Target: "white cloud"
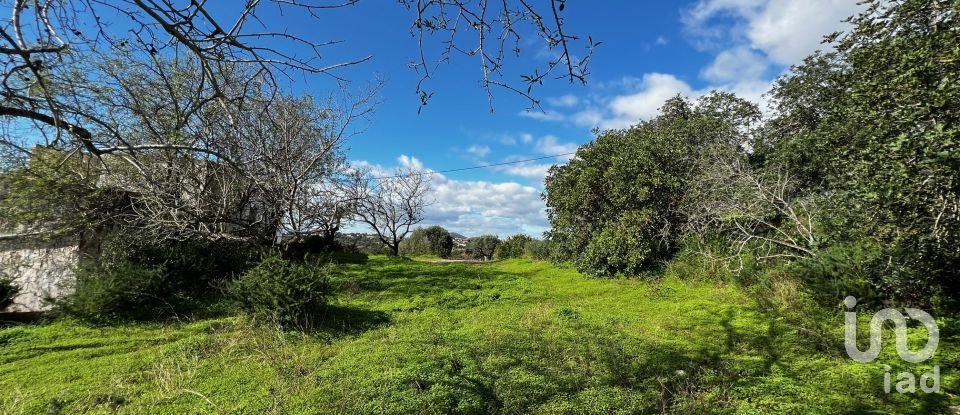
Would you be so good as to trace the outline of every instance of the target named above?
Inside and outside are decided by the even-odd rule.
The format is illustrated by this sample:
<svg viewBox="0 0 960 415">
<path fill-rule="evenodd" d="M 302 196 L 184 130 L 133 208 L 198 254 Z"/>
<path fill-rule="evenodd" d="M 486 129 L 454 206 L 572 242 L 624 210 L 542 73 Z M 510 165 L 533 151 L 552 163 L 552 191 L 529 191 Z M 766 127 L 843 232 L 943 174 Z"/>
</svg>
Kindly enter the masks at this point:
<svg viewBox="0 0 960 415">
<path fill-rule="evenodd" d="M 551 109 L 544 112 L 524 112 L 522 116 L 543 121 L 570 122 L 583 127 L 606 129 L 625 128 L 656 116 L 665 101 L 677 95 L 695 99 L 712 90 L 728 91 L 757 104 L 766 114 L 769 110 L 765 94 L 773 83 L 772 72 L 800 62 L 813 51 L 826 47 L 821 44 L 824 35 L 847 28 L 846 18 L 864 9 L 856 0 L 700 0 L 694 6 L 684 11 L 682 21 L 687 31 L 702 48 L 715 54 L 712 63 L 700 71 L 700 77 L 709 84 L 696 87 L 670 73 L 647 73 L 641 77 L 625 76 L 615 81 L 594 83 L 594 91 L 604 95 L 583 97 L 565 96 L 548 99 L 547 103 L 557 108 L 570 109 L 564 113 Z M 670 40 L 660 35 L 655 44 L 666 44 Z"/>
<path fill-rule="evenodd" d="M 521 177 L 537 183 L 543 183 L 543 182 L 549 169 L 554 164 L 539 164 L 532 162 L 524 163 L 501 166 L 496 167 L 496 170 L 509 175 Z"/>
<path fill-rule="evenodd" d="M 607 104 L 585 109 L 575 114 L 572 118 L 580 125 L 591 128 L 596 127 L 603 129 L 617 129 L 626 128 L 657 116 L 665 101 L 679 95 L 693 101 L 713 90 L 725 91 L 734 93 L 739 97 L 759 105 L 764 114 L 768 112 L 767 99 L 764 95 L 771 87 L 774 80 L 759 78 L 734 79 L 727 83 L 711 85 L 701 89 L 695 89 L 685 82 L 669 74 L 654 73 L 645 75 L 636 90 L 607 98 Z"/>
<path fill-rule="evenodd" d="M 536 120 L 543 121 L 561 121 L 565 119 L 564 115 L 557 111 L 548 109 L 549 110 L 524 110 L 519 113 L 520 116 Z"/>
<path fill-rule="evenodd" d="M 648 73 L 639 78 L 626 76 L 620 80 L 602 85 L 598 90 L 611 89 L 620 93 L 589 100 L 566 119 L 585 127 L 607 129 L 625 128 L 656 116 L 666 100 L 678 95 L 694 100 L 712 90 L 728 91 L 759 105 L 762 111 L 770 113 L 765 95 L 772 85 L 773 80 L 770 72 L 797 63 L 814 51 L 825 47 L 821 43 L 824 35 L 847 27 L 843 20 L 864 8 L 853 0 L 700 0 L 696 5 L 684 12 L 683 22 L 687 30 L 704 49 L 715 53 L 711 64 L 701 70 L 699 76 L 709 84 L 698 88 L 670 73 Z"/>
<path fill-rule="evenodd" d="M 661 35 L 656 38 L 655 43 L 657 45 L 666 45 L 669 43 L 669 39 Z"/>
<path fill-rule="evenodd" d="M 572 118 L 575 123 L 579 125 L 589 127 L 591 128 L 599 126 L 604 120 L 604 115 L 602 111 L 595 108 L 588 108 L 573 115 Z"/>
<path fill-rule="evenodd" d="M 546 218 L 544 202 L 540 199 L 540 190 L 534 187 L 514 182 L 502 182 L 455 180 L 440 174 L 429 175 L 430 181 L 430 191 L 428 196 L 433 202 L 426 210 L 423 225 L 440 225 L 450 230 L 470 236 L 492 233 L 503 237 L 517 233 L 537 235 L 547 230 L 549 226 Z M 430 171 L 419 159 L 406 155 L 402 155 L 397 158 L 398 167 L 417 167 Z M 541 169 L 543 173 L 536 171 L 541 168 L 521 165 L 515 172 L 519 176 L 525 174 L 532 179 L 542 177 L 549 165 Z M 361 160 L 351 162 L 355 166 L 360 166 L 383 172 L 392 172 L 393 168 L 388 168 Z M 370 232 L 361 224 L 353 224 L 345 229 L 349 232 Z"/>
<path fill-rule="evenodd" d="M 487 156 L 492 150 L 487 146 L 472 145 L 465 150 L 471 154 L 481 158 Z"/>
<path fill-rule="evenodd" d="M 688 97 L 696 95 L 690 85 L 670 74 L 652 73 L 644 75 L 638 91 L 624 95 L 616 96 L 612 98 L 607 106 L 608 114 L 596 125 L 603 129 L 625 128 L 635 124 L 642 120 L 647 120 L 656 116 L 665 101 L 677 95 Z"/>
<path fill-rule="evenodd" d="M 557 163 L 565 162 L 573 157 L 572 153 L 577 151 L 579 144 L 572 142 L 562 142 L 558 137 L 551 135 L 546 135 L 536 139 L 530 134 L 523 133 L 519 135 L 521 141 L 528 144 L 532 144 L 532 149 L 538 153 L 550 156 L 564 154 L 549 161 L 555 162 L 538 163 L 534 161 L 522 162 L 533 157 L 529 155 L 513 155 L 504 159 L 505 162 L 518 162 L 515 164 L 502 165 L 491 167 L 496 171 L 507 175 L 520 177 L 527 180 L 532 184 L 542 185 L 548 169 Z"/>
<path fill-rule="evenodd" d="M 439 224 L 449 229 L 472 236 L 488 233 L 498 234 L 502 236 L 524 232 L 538 234 L 548 229 L 545 213 L 545 208 L 538 189 L 513 182 L 495 183 L 484 181 L 462 181 L 443 178 L 433 180 L 431 193 L 436 202 L 427 209 L 425 222 Z"/>
<path fill-rule="evenodd" d="M 382 166 L 378 164 L 373 164 L 368 162 L 364 160 L 359 160 L 351 163 L 350 171 L 358 170 L 363 171 L 367 171 L 371 174 L 376 177 L 383 177 L 388 176 L 393 174 L 393 172 Z"/>
<path fill-rule="evenodd" d="M 566 143 L 561 143 L 559 139 L 552 135 L 546 135 L 537 141 L 535 146 L 536 150 L 542 154 L 547 155 L 564 154 L 574 152 L 579 148 L 578 144 L 570 142 Z"/>
<path fill-rule="evenodd" d="M 711 65 L 701 71 L 701 76 L 708 81 L 718 84 L 748 80 L 760 79 L 765 73 L 768 67 L 768 62 L 763 56 L 758 54 L 746 47 L 741 46 L 723 51 L 717 55 Z"/>
<path fill-rule="evenodd" d="M 762 51 L 767 57 L 777 64 L 786 66 L 798 63 L 813 51 L 824 48 L 821 44 L 824 35 L 847 27 L 843 20 L 863 9 L 855 0 L 703 0 L 685 13 L 684 23 L 687 29 L 708 44 L 718 41 L 744 43 L 754 49 Z M 732 27 L 711 26 L 711 21 L 718 17 L 732 17 L 737 23 Z"/>
<path fill-rule="evenodd" d="M 534 136 L 528 133 L 522 133 L 517 135 L 509 134 L 504 134 L 500 139 L 501 144 L 508 145 L 514 145 L 519 142 L 524 144 L 528 144 L 534 141 Z"/>
<path fill-rule="evenodd" d="M 400 155 L 397 160 L 401 168 L 416 170 L 424 170 L 424 166 L 422 162 L 417 158 L 405 155 Z"/>
<path fill-rule="evenodd" d="M 577 97 L 571 94 L 567 94 L 562 96 L 556 97 L 552 97 L 546 98 L 546 102 L 550 105 L 556 107 L 562 107 L 567 108 L 576 106 L 580 101 Z"/>
<path fill-rule="evenodd" d="M 741 98 L 759 105 L 761 112 L 766 115 L 769 115 L 769 98 L 764 95 L 773 87 L 774 80 L 755 80 L 753 81 L 742 81 L 737 83 L 716 88 L 722 90 L 734 93 Z"/>
</svg>

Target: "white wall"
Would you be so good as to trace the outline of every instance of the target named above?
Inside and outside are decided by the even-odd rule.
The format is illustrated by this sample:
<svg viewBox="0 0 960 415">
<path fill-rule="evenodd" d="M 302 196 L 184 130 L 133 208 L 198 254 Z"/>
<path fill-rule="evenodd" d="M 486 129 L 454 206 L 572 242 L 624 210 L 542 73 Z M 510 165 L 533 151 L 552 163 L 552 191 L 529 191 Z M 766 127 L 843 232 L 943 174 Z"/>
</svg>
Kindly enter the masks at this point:
<svg viewBox="0 0 960 415">
<path fill-rule="evenodd" d="M 30 244 L 35 246 L 14 249 L 10 246 L 0 246 L 0 271 L 5 274 L 14 277 L 16 283 L 20 288 L 20 293 L 15 299 L 14 304 L 7 311 L 44 311 L 50 309 L 49 305 L 44 304 L 43 299 L 49 297 L 59 298 L 66 294 L 74 278 L 72 268 L 77 264 L 79 252 L 77 244 L 63 243 L 52 243 L 46 246 Z"/>
</svg>

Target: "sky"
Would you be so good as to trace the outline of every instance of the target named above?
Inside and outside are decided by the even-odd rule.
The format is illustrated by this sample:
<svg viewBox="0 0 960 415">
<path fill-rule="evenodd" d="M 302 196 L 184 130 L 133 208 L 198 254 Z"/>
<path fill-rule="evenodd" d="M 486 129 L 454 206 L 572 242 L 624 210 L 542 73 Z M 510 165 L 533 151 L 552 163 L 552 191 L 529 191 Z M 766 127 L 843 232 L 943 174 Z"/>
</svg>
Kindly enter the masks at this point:
<svg viewBox="0 0 960 415">
<path fill-rule="evenodd" d="M 486 92 L 480 87 L 480 64 L 473 58 L 461 57 L 438 67 L 424 88 L 435 94 L 422 110 L 415 92 L 419 76 L 408 64 L 419 58 L 417 40 L 409 31 L 415 15 L 394 1 L 370 0 L 346 9 L 325 11 L 316 19 L 289 13 L 268 24 L 315 39 L 343 40 L 339 45 L 324 48 L 322 56 L 328 63 L 371 56 L 370 61 L 342 69 L 336 74 L 350 80 L 349 89 L 361 90 L 377 79 L 384 81 L 376 111 L 363 132 L 346 142 L 350 161 L 388 171 L 401 166 L 441 171 L 570 153 L 594 138 L 593 129 L 623 128 L 652 117 L 665 100 L 678 94 L 694 99 L 712 89 L 730 91 L 766 107 L 764 95 L 774 80 L 815 50 L 829 48 L 821 43 L 823 35 L 848 28 L 842 20 L 860 10 L 856 0 L 699 0 L 695 1 L 569 0 L 563 13 L 567 32 L 590 37 L 602 43 L 594 52 L 587 85 L 555 79 L 532 91 L 542 102 L 542 110 L 528 111 L 529 101 L 505 91 L 495 91 L 492 112 Z M 424 225 L 437 224 L 464 235 L 496 234 L 502 237 L 518 233 L 539 236 L 549 228 L 541 195 L 545 173 L 551 165 L 566 162 L 569 155 L 516 164 L 433 175 Z M 519 82 L 519 74 L 546 65 L 552 52 L 530 32 L 521 43 L 522 57 L 511 61 L 506 81 Z M 291 85 L 297 92 L 323 96 L 336 89 L 329 77 L 294 79 Z M 362 226 L 350 226 L 347 231 L 363 231 Z M 427 51 L 439 48 L 435 42 Z"/>
</svg>

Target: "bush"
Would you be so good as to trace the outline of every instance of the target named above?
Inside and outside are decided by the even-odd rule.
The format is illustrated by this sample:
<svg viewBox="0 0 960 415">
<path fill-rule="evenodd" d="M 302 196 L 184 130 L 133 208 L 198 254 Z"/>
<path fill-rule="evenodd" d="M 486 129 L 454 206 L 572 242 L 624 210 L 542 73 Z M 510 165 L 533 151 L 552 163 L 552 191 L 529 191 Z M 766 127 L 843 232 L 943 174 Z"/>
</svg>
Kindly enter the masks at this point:
<svg viewBox="0 0 960 415">
<path fill-rule="evenodd" d="M 425 229 L 426 238 L 429 244 L 430 253 L 441 258 L 447 258 L 451 255 L 453 247 L 453 239 L 450 233 L 445 229 L 439 226 L 432 226 Z"/>
<path fill-rule="evenodd" d="M 889 266 L 886 262 L 880 245 L 867 239 L 852 243 L 839 244 L 820 250 L 816 256 L 801 259 L 792 264 L 788 269 L 790 275 L 805 283 L 814 295 L 814 299 L 826 306 L 836 306 L 848 295 L 856 296 L 861 307 L 880 307 L 884 301 L 894 298 L 907 298 L 908 292 L 920 292 L 925 287 L 914 287 L 906 292 L 883 291 L 889 287 L 910 287 L 909 280 L 916 284 L 922 284 L 924 280 L 917 278 L 904 278 L 904 267 Z M 906 281 L 891 285 L 890 280 L 901 278 Z"/>
<path fill-rule="evenodd" d="M 256 319 L 278 323 L 282 325 L 308 329 L 312 328 L 317 316 L 325 308 L 328 297 L 331 293 L 329 278 L 338 272 L 333 264 L 292 263 L 277 257 L 270 257 L 263 260 L 260 264 L 246 272 L 242 277 L 234 282 L 230 289 L 231 296 L 249 313 Z"/>
<path fill-rule="evenodd" d="M 547 261 L 552 259 L 553 253 L 553 245 L 551 241 L 545 240 L 530 240 L 525 243 L 523 247 L 524 257 L 538 261 Z"/>
<path fill-rule="evenodd" d="M 652 224 L 651 213 L 645 210 L 637 212 L 628 212 L 617 221 L 609 225 L 591 240 L 583 254 L 576 260 L 577 270 L 585 274 L 603 277 L 611 277 L 621 275 L 635 276 L 652 267 L 657 261 L 665 257 Z"/>
<path fill-rule="evenodd" d="M 148 268 L 132 264 L 113 264 L 111 268 L 91 267 L 83 267 L 76 270 L 72 294 L 54 303 L 60 311 L 86 321 L 100 323 L 122 320 L 143 320 L 161 317 L 176 309 L 170 302 L 174 300 L 166 289 L 168 285 L 165 279 L 166 275 L 161 268 Z"/>
<path fill-rule="evenodd" d="M 234 277 L 246 270 L 260 251 L 250 245 L 234 242 L 200 240 L 177 242 L 155 242 L 127 229 L 120 229 L 107 234 L 101 244 L 101 252 L 96 264 L 84 264 L 77 270 L 72 294 L 53 303 L 60 311 L 84 320 L 99 323 L 113 321 L 158 319 L 207 309 L 212 304 L 216 304 L 222 287 Z"/>
<path fill-rule="evenodd" d="M 439 226 L 432 226 L 424 228 L 417 228 L 407 237 L 401 242 L 400 249 L 403 254 L 408 255 L 434 255 L 442 258 L 446 258 L 450 257 L 453 247 L 453 239 L 449 232 L 444 228 Z"/>
<path fill-rule="evenodd" d="M 326 234 L 311 234 L 291 237 L 282 244 L 281 254 L 284 259 L 296 261 L 303 261 L 310 257 L 314 257 L 320 255 L 327 255 L 347 251 L 347 248 L 343 246 L 336 240 L 334 235 Z"/>
<path fill-rule="evenodd" d="M 468 241 L 466 253 L 475 259 L 486 260 L 492 259 L 497 247 L 501 242 L 497 236 L 493 235 L 483 235 L 478 237 L 472 238 Z"/>
<path fill-rule="evenodd" d="M 498 259 L 521 258 L 524 256 L 524 247 L 527 242 L 533 241 L 532 237 L 522 234 L 518 234 L 509 237 L 496 247 L 495 257 Z"/>
<path fill-rule="evenodd" d="M 20 288 L 15 283 L 13 279 L 1 274 L 0 275 L 0 311 L 4 310 L 12 304 L 14 299 L 20 292 Z"/>
<path fill-rule="evenodd" d="M 131 265 L 146 268 L 160 268 L 165 275 L 164 280 L 168 284 L 167 291 L 195 299 L 207 299 L 217 291 L 211 288 L 222 286 L 251 267 L 262 254 L 262 250 L 242 242 L 201 240 L 157 242 L 143 237 L 129 230 L 121 230 L 108 235 L 102 243 L 101 254 L 98 262 L 102 268 L 109 269 L 118 266 Z"/>
</svg>

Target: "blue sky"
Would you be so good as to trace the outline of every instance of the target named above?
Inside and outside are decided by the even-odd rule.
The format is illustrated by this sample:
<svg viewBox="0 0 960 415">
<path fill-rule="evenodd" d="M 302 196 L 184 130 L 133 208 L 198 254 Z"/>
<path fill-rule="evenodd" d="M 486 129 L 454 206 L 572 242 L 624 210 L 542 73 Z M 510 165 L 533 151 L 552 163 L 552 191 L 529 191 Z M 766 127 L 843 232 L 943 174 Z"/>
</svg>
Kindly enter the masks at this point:
<svg viewBox="0 0 960 415">
<path fill-rule="evenodd" d="M 300 15 L 272 16 L 282 23 L 269 22 L 313 39 L 338 39 L 345 43 L 326 49 L 323 58 L 330 63 L 371 55 L 371 61 L 338 72 L 359 89 L 376 77 L 384 80 L 379 108 L 366 131 L 348 142 L 350 160 L 387 169 L 400 165 L 415 165 L 437 171 L 566 153 L 593 138 L 592 128 L 622 128 L 653 116 L 664 100 L 678 93 L 694 98 L 714 88 L 732 91 L 763 105 L 763 96 L 774 79 L 821 45 L 822 35 L 846 28 L 842 20 L 857 11 L 856 0 L 701 0 L 682 2 L 619 0 L 598 1 L 568 0 L 565 15 L 568 32 L 590 36 L 604 43 L 595 51 L 588 86 L 553 80 L 533 92 L 544 101 L 543 112 L 527 112 L 528 102 L 503 90 L 496 94 L 492 114 L 485 93 L 479 86 L 480 66 L 477 61 L 463 56 L 439 68 L 425 88 L 437 93 L 418 115 L 418 98 L 414 92 L 419 76 L 407 65 L 418 56 L 417 40 L 408 33 L 414 15 L 393 1 L 364 1 L 351 8 L 322 12 L 319 20 Z M 543 175 L 550 164 L 564 162 L 563 158 L 433 176 L 432 204 L 424 224 L 439 224 L 466 235 L 526 233 L 537 236 L 548 228 L 540 197 Z M 527 35 L 522 58 L 511 62 L 511 77 L 546 64 L 545 47 Z M 329 79 L 314 77 L 294 80 L 293 89 L 321 97 L 336 87 Z"/>
</svg>

